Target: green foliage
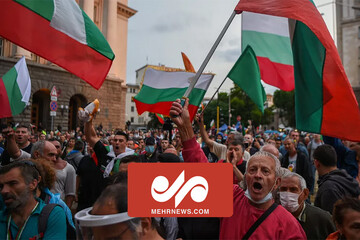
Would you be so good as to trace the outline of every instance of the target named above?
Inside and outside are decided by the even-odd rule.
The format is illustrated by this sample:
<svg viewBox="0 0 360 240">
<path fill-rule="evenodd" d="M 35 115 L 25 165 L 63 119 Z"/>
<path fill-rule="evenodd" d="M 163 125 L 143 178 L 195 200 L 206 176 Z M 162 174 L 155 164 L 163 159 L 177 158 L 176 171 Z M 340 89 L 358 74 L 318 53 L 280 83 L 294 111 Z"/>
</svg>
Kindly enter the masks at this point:
<svg viewBox="0 0 360 240">
<path fill-rule="evenodd" d="M 285 120 L 286 120 L 287 124 L 283 122 L 283 124 L 291 127 L 295 127 L 296 123 L 295 122 L 295 104 L 294 91 L 288 92 L 280 90 L 275 90 L 273 99 L 275 107 L 279 110 L 279 115 L 280 119 Z"/>
<path fill-rule="evenodd" d="M 151 118 L 152 119 L 148 122 L 147 127 L 149 129 L 155 129 L 162 128 L 163 125 L 159 122 L 158 118 L 156 117 L 154 113 L 149 113 L 149 115 Z"/>
<path fill-rule="evenodd" d="M 256 127 L 260 125 L 260 124 L 265 125 L 271 123 L 273 120 L 273 112 L 274 108 L 266 108 L 263 115 L 256 105 L 246 94 L 241 88 L 236 85 L 231 90 L 231 112 L 232 116 L 231 121 L 231 125 L 236 125 L 237 120 L 236 119 L 237 116 L 240 115 L 242 124 L 247 125 L 248 120 L 252 120 L 252 124 Z M 218 94 L 218 100 L 214 100 L 210 102 L 206 109 L 204 113 L 204 121 L 208 129 L 212 120 L 216 120 L 217 113 L 216 108 L 219 104 L 220 112 L 223 116 L 224 121 L 228 126 L 229 120 L 229 98 L 228 93 L 222 92 Z"/>
</svg>

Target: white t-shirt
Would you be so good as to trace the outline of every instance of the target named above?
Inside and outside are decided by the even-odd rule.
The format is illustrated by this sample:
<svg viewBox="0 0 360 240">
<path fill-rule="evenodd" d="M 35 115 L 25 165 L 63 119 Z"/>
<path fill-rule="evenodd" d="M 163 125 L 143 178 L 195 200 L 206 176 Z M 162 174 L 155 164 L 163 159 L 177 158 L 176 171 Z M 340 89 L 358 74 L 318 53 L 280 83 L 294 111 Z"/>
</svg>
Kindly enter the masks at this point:
<svg viewBox="0 0 360 240">
<path fill-rule="evenodd" d="M 67 163 L 64 169 L 56 169 L 56 181 L 54 187 L 51 191 L 54 193 L 60 193 L 61 200 L 65 200 L 65 197 L 69 195 L 75 196 L 76 186 L 76 173 L 74 167 L 70 164 Z"/>
<path fill-rule="evenodd" d="M 215 140 L 213 143 L 213 153 L 217 156 L 219 160 L 226 160 L 227 156 L 227 146 L 223 144 L 217 143 Z M 250 154 L 246 151 L 244 151 L 243 160 L 248 161 L 250 157 Z"/>
</svg>

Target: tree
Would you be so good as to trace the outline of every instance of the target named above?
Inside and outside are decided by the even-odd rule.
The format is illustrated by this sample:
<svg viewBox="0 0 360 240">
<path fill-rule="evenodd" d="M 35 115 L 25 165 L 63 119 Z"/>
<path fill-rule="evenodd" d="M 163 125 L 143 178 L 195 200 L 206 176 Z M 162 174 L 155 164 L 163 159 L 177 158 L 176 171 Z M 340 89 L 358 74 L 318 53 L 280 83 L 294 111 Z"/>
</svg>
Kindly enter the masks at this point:
<svg viewBox="0 0 360 240">
<path fill-rule="evenodd" d="M 236 124 L 236 116 L 240 115 L 242 118 L 242 124 L 247 125 L 247 120 L 252 120 L 253 126 L 265 125 L 271 123 L 273 120 L 273 112 L 274 108 L 266 108 L 263 115 L 256 105 L 246 94 L 241 88 L 236 85 L 231 90 L 231 113 L 232 115 L 231 124 Z M 215 122 L 217 114 L 216 109 L 218 104 L 220 108 L 220 111 L 223 115 L 224 120 L 226 124 L 228 124 L 229 110 L 229 98 L 228 93 L 222 92 L 218 94 L 218 100 L 215 100 L 209 103 L 204 113 L 204 122 L 208 129 L 210 123 L 214 118 Z"/>
<path fill-rule="evenodd" d="M 158 119 L 155 115 L 154 113 L 149 113 L 149 117 L 152 119 L 148 122 L 147 127 L 149 129 L 155 129 L 162 128 L 162 124 L 160 123 Z"/>
<path fill-rule="evenodd" d="M 274 92 L 274 96 L 273 99 L 275 107 L 279 110 L 279 116 L 283 123 L 283 124 L 291 127 L 295 127 L 296 124 L 295 119 L 295 104 L 294 91 L 286 92 L 287 91 L 277 90 Z M 286 120 L 287 124 L 284 123 L 284 119 Z"/>
</svg>

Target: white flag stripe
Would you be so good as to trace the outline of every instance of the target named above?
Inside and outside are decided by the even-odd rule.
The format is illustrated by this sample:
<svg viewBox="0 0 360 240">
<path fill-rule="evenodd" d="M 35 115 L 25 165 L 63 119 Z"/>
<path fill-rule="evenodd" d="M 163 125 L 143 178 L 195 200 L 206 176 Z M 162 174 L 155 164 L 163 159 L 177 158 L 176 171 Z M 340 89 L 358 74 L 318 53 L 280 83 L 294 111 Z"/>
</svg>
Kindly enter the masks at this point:
<svg viewBox="0 0 360 240">
<path fill-rule="evenodd" d="M 54 0 L 54 13 L 50 25 L 51 26 L 59 31 L 60 31 L 83 44 L 87 45 L 86 37 L 86 33 L 83 15 L 81 10 L 77 3 L 73 0 Z"/>
<path fill-rule="evenodd" d="M 288 18 L 279 17 L 275 16 L 260 14 L 249 12 L 243 12 L 242 15 L 242 30 L 244 31 L 248 30 L 249 31 L 253 31 L 266 33 L 278 35 L 286 37 L 290 37 L 289 33 Z"/>
<path fill-rule="evenodd" d="M 179 88 L 186 88 L 190 86 L 190 82 L 195 75 L 195 73 L 185 72 L 169 72 L 161 71 L 150 68 L 148 68 L 145 72 L 144 80 L 143 84 L 149 87 L 158 89 Z M 202 74 L 194 88 L 205 90 L 207 90 L 214 75 L 210 74 Z"/>
<path fill-rule="evenodd" d="M 17 83 L 19 88 L 22 95 L 22 102 L 26 102 L 25 103 L 29 102 L 30 97 L 31 93 L 31 82 L 25 59 L 24 55 L 15 65 L 15 68 L 17 72 Z"/>
</svg>

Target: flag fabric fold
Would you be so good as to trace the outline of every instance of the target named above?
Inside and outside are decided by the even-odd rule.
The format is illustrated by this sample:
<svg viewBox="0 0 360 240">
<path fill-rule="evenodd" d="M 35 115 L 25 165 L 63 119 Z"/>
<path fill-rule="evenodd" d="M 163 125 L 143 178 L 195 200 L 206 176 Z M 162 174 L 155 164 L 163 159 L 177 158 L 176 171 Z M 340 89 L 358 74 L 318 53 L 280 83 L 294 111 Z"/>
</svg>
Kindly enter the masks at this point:
<svg viewBox="0 0 360 240">
<path fill-rule="evenodd" d="M 184 65 L 186 71 L 195 73 L 196 72 L 192 64 L 189 59 L 185 53 L 181 52 L 182 57 Z"/>
<path fill-rule="evenodd" d="M 181 98 L 190 84 L 191 79 L 196 75 L 193 73 L 180 71 L 172 72 L 163 71 L 147 68 L 145 71 L 142 86 L 138 94 L 133 98 L 139 115 L 146 111 L 161 114 L 167 116 L 169 116 L 170 109 L 173 101 Z M 190 117 L 192 120 L 209 86 L 214 75 L 212 74 L 202 74 L 189 97 L 189 109 Z"/>
<path fill-rule="evenodd" d="M 22 0 L 0 0 L 0 21 L 4 24 L 0 24 L 0 36 L 56 64 L 74 74 L 87 82 L 96 89 L 100 88 L 106 77 L 115 56 L 104 36 L 97 27 L 78 5 L 74 0 L 38 0 L 34 1 Z"/>
<path fill-rule="evenodd" d="M 242 49 L 244 50 L 248 44 L 252 47 L 255 53 L 259 64 L 261 75 L 261 79 L 268 84 L 280 88 L 281 90 L 288 91 L 294 90 L 294 79 L 293 58 L 289 30 L 288 19 L 286 18 L 248 12 L 242 12 Z"/>
<path fill-rule="evenodd" d="M 257 61 L 256 56 L 252 48 L 248 45 L 243 52 L 236 62 L 233 67 L 230 71 L 227 76 L 229 78 L 242 89 L 246 92 L 246 93 L 258 107 L 264 114 L 264 103 L 266 99 L 266 95 L 263 87 L 261 83 L 260 73 L 259 66 Z"/>
<path fill-rule="evenodd" d="M 8 72 L 4 74 L 0 80 L 0 101 L 1 105 L 0 118 L 4 118 L 9 117 L 20 114 L 24 110 L 26 106 L 29 101 L 31 93 L 31 82 L 25 59 L 23 56 Z"/>
<path fill-rule="evenodd" d="M 234 10 L 238 13 L 245 11 L 288 18 L 290 25 L 289 25 L 293 55 L 295 83 L 295 102 L 296 122 L 297 128 L 301 130 L 354 141 L 360 141 L 360 111 L 353 91 L 346 75 L 334 42 L 329 33 L 322 17 L 311 0 L 241 0 Z"/>
</svg>

